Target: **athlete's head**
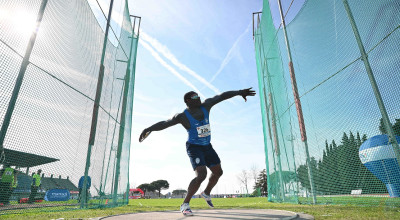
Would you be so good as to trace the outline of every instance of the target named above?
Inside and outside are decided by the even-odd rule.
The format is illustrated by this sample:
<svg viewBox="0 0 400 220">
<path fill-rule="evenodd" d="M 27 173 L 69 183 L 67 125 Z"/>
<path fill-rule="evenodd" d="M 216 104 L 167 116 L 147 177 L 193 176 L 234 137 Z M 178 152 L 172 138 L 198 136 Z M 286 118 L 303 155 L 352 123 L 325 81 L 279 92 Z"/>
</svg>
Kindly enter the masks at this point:
<svg viewBox="0 0 400 220">
<path fill-rule="evenodd" d="M 201 101 L 200 98 L 196 92 L 192 91 L 188 92 L 184 95 L 184 101 L 188 107 L 198 107 L 201 105 Z"/>
</svg>

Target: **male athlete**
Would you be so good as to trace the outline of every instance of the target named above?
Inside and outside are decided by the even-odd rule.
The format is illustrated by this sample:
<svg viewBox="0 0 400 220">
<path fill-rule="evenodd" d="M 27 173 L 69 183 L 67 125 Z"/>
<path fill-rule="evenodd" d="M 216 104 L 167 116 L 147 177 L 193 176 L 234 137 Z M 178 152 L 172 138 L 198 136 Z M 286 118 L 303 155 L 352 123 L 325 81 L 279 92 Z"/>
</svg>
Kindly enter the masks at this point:
<svg viewBox="0 0 400 220">
<path fill-rule="evenodd" d="M 206 201 L 208 205 L 212 208 L 214 207 L 211 201 L 211 191 L 218 181 L 223 172 L 221 166 L 220 159 L 210 143 L 211 135 L 209 116 L 210 110 L 215 104 L 238 95 L 242 96 L 247 101 L 246 96 L 255 96 L 255 91 L 250 88 L 237 91 L 228 91 L 214 97 L 207 99 L 202 103 L 197 93 L 192 91 L 185 94 L 184 97 L 184 101 L 188 108 L 181 113 L 177 114 L 170 119 L 165 121 L 161 121 L 143 130 L 139 138 L 140 143 L 153 131 L 159 131 L 175 125 L 179 123 L 188 131 L 188 140 L 186 143 L 186 149 L 196 175 L 196 177 L 189 183 L 188 192 L 184 201 L 180 208 L 183 215 L 193 215 L 189 205 L 191 199 L 207 176 L 207 172 L 206 165 L 211 171 L 211 175 L 206 189 L 200 194 Z"/>
</svg>

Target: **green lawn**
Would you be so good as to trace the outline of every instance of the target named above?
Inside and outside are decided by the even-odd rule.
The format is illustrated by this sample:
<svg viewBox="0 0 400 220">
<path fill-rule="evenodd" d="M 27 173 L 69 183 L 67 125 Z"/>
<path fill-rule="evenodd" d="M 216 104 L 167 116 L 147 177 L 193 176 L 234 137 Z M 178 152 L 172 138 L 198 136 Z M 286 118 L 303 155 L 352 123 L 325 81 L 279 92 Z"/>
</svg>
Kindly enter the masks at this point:
<svg viewBox="0 0 400 220">
<path fill-rule="evenodd" d="M 400 208 L 389 208 L 386 206 L 376 206 L 364 207 L 348 205 L 308 205 L 286 204 L 267 202 L 267 198 L 214 198 L 213 202 L 217 209 L 275 209 L 306 213 L 312 215 L 317 219 L 400 219 Z M 127 213 L 155 211 L 178 210 L 183 199 L 140 199 L 138 200 L 130 200 L 129 205 L 115 208 L 95 209 L 64 211 L 54 212 L 55 208 L 51 211 L 47 209 L 42 209 L 23 214 L 13 214 L 1 215 L 0 219 L 51 219 L 64 218 L 64 219 L 97 217 Z M 198 209 L 208 209 L 208 207 L 202 199 L 195 198 L 191 202 L 191 207 L 194 212 Z"/>
</svg>

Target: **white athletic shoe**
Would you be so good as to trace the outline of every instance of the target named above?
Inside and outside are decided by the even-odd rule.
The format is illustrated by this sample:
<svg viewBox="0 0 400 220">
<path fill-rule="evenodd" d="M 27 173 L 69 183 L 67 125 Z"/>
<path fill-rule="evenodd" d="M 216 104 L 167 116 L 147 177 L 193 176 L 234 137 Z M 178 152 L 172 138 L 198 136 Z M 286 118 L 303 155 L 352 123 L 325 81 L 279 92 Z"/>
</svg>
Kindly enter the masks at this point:
<svg viewBox="0 0 400 220">
<path fill-rule="evenodd" d="M 201 194 L 200 194 L 202 198 L 204 198 L 207 203 L 209 206 L 209 207 L 214 208 L 214 207 L 211 201 L 211 196 L 209 195 L 207 195 L 203 192 L 205 191 L 201 192 Z"/>
<path fill-rule="evenodd" d="M 190 208 L 189 203 L 184 203 L 180 206 L 180 210 L 184 216 L 192 216 L 193 214 Z"/>
</svg>

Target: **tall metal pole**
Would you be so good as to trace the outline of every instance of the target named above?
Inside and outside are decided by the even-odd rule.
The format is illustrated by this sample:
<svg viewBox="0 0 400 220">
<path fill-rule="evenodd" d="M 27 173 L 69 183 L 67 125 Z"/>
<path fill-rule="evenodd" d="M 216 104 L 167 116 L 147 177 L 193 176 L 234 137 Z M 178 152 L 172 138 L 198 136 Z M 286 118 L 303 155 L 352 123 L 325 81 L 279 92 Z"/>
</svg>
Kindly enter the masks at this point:
<svg viewBox="0 0 400 220">
<path fill-rule="evenodd" d="M 263 87 L 262 85 L 263 90 L 264 106 L 266 110 L 267 120 L 268 126 L 267 124 L 268 129 L 269 139 L 272 145 L 272 139 L 270 125 L 269 112 L 267 99 L 266 94 L 265 83 L 263 79 Z M 264 137 L 265 147 L 266 163 L 266 169 L 267 167 L 266 173 L 269 177 L 269 164 L 268 155 L 267 140 L 265 132 L 265 127 L 264 130 Z M 271 186 L 271 183 L 270 178 L 267 178 L 267 181 L 268 193 Z M 271 201 L 271 197 L 269 196 L 268 195 L 268 200 Z M 262 76 L 263 78 L 265 77 L 263 76 Z M 265 122 L 264 123 L 265 125 Z"/>
<path fill-rule="evenodd" d="M 138 47 L 138 43 L 140 31 L 141 17 L 131 15 L 131 17 L 134 17 L 134 21 L 133 32 L 135 32 L 136 23 L 136 19 L 138 19 L 138 23 L 137 36 L 134 55 L 135 59 L 133 60 L 132 65 L 131 71 L 133 71 L 132 76 L 132 80 L 131 78 L 132 84 L 132 104 L 131 108 L 133 106 L 134 94 L 135 73 L 136 61 Z M 129 178 L 129 167 L 128 165 L 127 179 L 128 179 L 127 188 L 127 203 L 129 203 L 129 191 L 130 187 Z M 127 153 L 128 155 L 128 164 L 130 163 L 130 148 L 129 148 Z M 129 123 L 132 124 L 132 116 Z"/>
<path fill-rule="evenodd" d="M 132 49 L 134 37 L 134 29 L 132 29 L 131 43 L 130 50 L 129 58 L 127 63 L 127 67 L 125 77 L 124 90 L 124 94 L 123 98 L 121 115 L 120 124 L 119 135 L 117 152 L 116 159 L 116 173 L 114 181 L 114 186 L 113 201 L 114 205 L 117 205 L 118 184 L 120 173 L 120 163 L 122 150 L 122 146 L 124 138 L 125 128 L 126 110 L 127 98 L 129 90 L 130 82 L 131 69 L 130 68 L 132 52 Z"/>
<path fill-rule="evenodd" d="M 264 103 L 264 107 L 266 111 L 267 120 L 265 123 L 264 113 L 262 110 L 261 113 L 263 117 L 263 123 L 264 143 L 264 147 L 266 159 L 266 173 L 269 177 L 269 161 L 268 152 L 267 141 L 266 135 L 267 137 L 266 130 L 268 127 L 268 133 L 271 144 L 273 146 L 271 131 L 270 125 L 268 101 L 267 100 L 265 85 L 264 76 L 262 75 L 259 80 L 259 88 L 263 90 L 263 96 L 260 95 L 260 103 Z M 268 190 L 272 187 L 271 186 L 270 178 L 267 178 L 268 196 L 268 200 L 271 201 L 271 190 Z M 261 56 L 259 53 L 259 60 L 261 60 Z M 267 125 L 264 124 L 267 123 Z M 275 167 L 275 162 L 274 165 Z"/>
<path fill-rule="evenodd" d="M 269 176 L 269 167 L 268 146 L 268 141 L 266 131 L 267 127 L 268 129 L 269 139 L 272 146 L 272 139 L 270 126 L 269 113 L 268 104 L 266 95 L 265 82 L 265 77 L 263 73 L 262 74 L 262 75 L 258 77 L 259 89 L 263 91 L 263 95 L 264 96 L 260 95 L 261 111 L 263 122 L 264 145 L 266 169 L 266 175 Z M 256 13 L 253 13 L 253 40 L 254 38 L 256 48 L 255 49 L 256 53 L 256 57 L 258 56 L 257 60 L 262 72 L 264 72 L 263 64 L 261 64 L 262 60 L 261 49 L 261 43 L 260 34 L 257 34 L 260 18 L 259 20 L 259 16 L 260 12 Z M 267 178 L 267 183 L 268 201 L 272 201 L 271 198 L 271 185 L 270 178 Z M 258 17 L 256 26 L 257 30 L 255 29 L 254 18 L 255 14 L 257 14 Z M 267 121 L 265 121 L 265 115 L 267 116 Z M 266 112 L 265 111 L 266 114 L 264 114 L 263 108 L 264 108 Z M 261 105 L 264 103 L 264 106 Z M 258 49 L 257 51 L 257 47 L 258 45 Z"/>
<path fill-rule="evenodd" d="M 279 188 L 280 196 L 282 199 L 282 201 L 285 201 L 283 184 L 282 171 L 281 158 L 280 151 L 279 142 L 276 125 L 276 121 L 274 109 L 274 102 L 271 91 L 269 93 L 269 97 L 270 111 L 272 119 L 272 130 L 275 146 L 275 153 L 278 161 L 278 165 L 279 173 L 278 171 L 279 183 L 280 187 Z"/>
<path fill-rule="evenodd" d="M 347 0 L 342 0 L 354 33 L 361 55 L 361 59 L 364 63 L 374 94 L 380 111 L 383 119 L 384 124 L 388 133 L 389 139 L 389 143 L 392 144 L 398 164 L 400 165 L 400 150 L 399 145 L 396 139 L 394 131 L 392 127 L 382 98 L 378 87 L 371 67 L 368 59 L 368 55 L 366 52 L 356 24 L 350 8 Z"/>
<path fill-rule="evenodd" d="M 286 29 L 285 20 L 282 9 L 281 1 L 279 0 L 278 1 L 278 2 L 284 35 L 288 54 L 289 64 L 289 68 L 291 81 L 297 113 L 302 141 L 304 145 L 306 156 L 308 171 L 309 179 L 313 201 L 313 204 L 316 204 L 317 200 L 316 197 L 314 184 L 313 179 L 313 171 L 310 163 L 310 159 L 306 133 L 303 115 L 302 111 L 301 102 L 298 94 L 297 83 L 293 66 L 290 45 L 288 41 L 287 33 Z"/>
<path fill-rule="evenodd" d="M 30 37 L 25 53 L 23 60 L 20 67 L 19 73 L 17 77 L 15 85 L 10 99 L 0 132 L 0 158 L 3 158 L 4 147 L 3 146 L 6 135 L 11 119 L 19 93 L 24 77 L 27 67 L 30 63 L 29 61 L 36 39 L 43 16 L 48 0 L 42 0 L 36 21 L 36 25 Z"/>
<path fill-rule="evenodd" d="M 108 35 L 110 24 L 112 12 L 113 2 L 115 0 L 111 0 L 110 3 L 105 34 L 103 44 L 102 55 L 100 65 L 99 75 L 97 85 L 95 100 L 93 109 L 91 127 L 88 147 L 84 177 L 84 183 L 82 191 L 83 191 L 81 201 L 80 207 L 83 209 L 86 203 L 87 180 L 88 172 L 90 165 L 90 160 L 92 148 L 94 144 L 95 140 L 96 131 L 98 115 L 101 95 L 103 83 L 104 75 L 104 63 L 107 41 L 108 43 Z"/>
<path fill-rule="evenodd" d="M 274 119 L 273 118 L 271 124 L 270 126 L 270 122 L 269 115 L 271 111 L 270 108 L 273 108 L 273 105 L 272 103 L 268 104 L 266 92 L 265 87 L 265 78 L 267 78 L 268 89 L 270 100 L 271 98 L 271 86 L 269 78 L 270 77 L 268 71 L 267 62 L 268 58 L 264 58 L 262 62 L 261 67 L 263 72 L 266 72 L 267 76 L 264 77 L 264 73 L 262 78 L 264 97 L 265 107 L 267 115 L 268 128 L 269 136 L 271 143 L 274 149 L 275 147 L 275 152 L 278 152 L 279 147 L 278 144 L 279 144 L 277 139 L 276 132 L 276 127 Z M 275 156 L 279 157 L 279 154 L 272 153 L 272 157 L 273 155 L 274 167 L 274 172 L 279 176 L 279 178 L 275 178 L 276 181 L 275 194 L 279 199 L 280 197 L 284 198 L 282 188 L 277 187 L 283 184 L 281 173 L 282 170 L 280 164 L 280 158 L 277 159 L 279 164 L 278 166 L 279 171 L 278 175 L 276 169 L 276 163 Z M 263 48 L 262 44 L 263 44 L 261 39 L 259 46 L 259 49 L 260 53 Z M 257 27 L 257 29 L 260 23 L 259 14 L 258 12 L 258 16 L 257 23 L 258 21 Z M 270 189 L 271 185 L 268 177 L 268 188 L 269 187 Z M 272 114 L 271 112 L 272 117 L 274 117 L 274 113 L 273 109 L 272 110 Z M 272 137 L 273 137 L 272 133 L 275 135 L 274 136 L 274 141 L 272 141 Z M 270 193 L 268 196 L 269 200 L 271 199 Z M 273 133 L 272 131 L 271 133 L 271 126 L 272 126 Z M 260 55 L 259 53 L 260 59 L 261 61 L 261 53 Z M 259 83 L 261 83 L 260 80 L 259 78 Z M 267 157 L 267 153 L 266 151 L 266 155 Z M 268 175 L 269 177 L 269 173 L 268 171 Z M 269 168 L 268 165 L 267 168 Z"/>
<path fill-rule="evenodd" d="M 292 149 L 292 153 L 293 159 L 294 169 L 295 169 L 294 171 L 296 183 L 296 188 L 295 192 L 296 194 L 296 198 L 295 196 L 296 203 L 299 203 L 298 197 L 299 189 L 299 183 L 296 170 L 295 154 L 294 151 L 294 145 L 293 140 L 294 142 L 295 138 L 292 134 L 292 129 L 291 118 L 290 120 L 290 126 L 291 134 L 289 138 L 288 136 L 288 140 L 290 141 Z"/>
</svg>

